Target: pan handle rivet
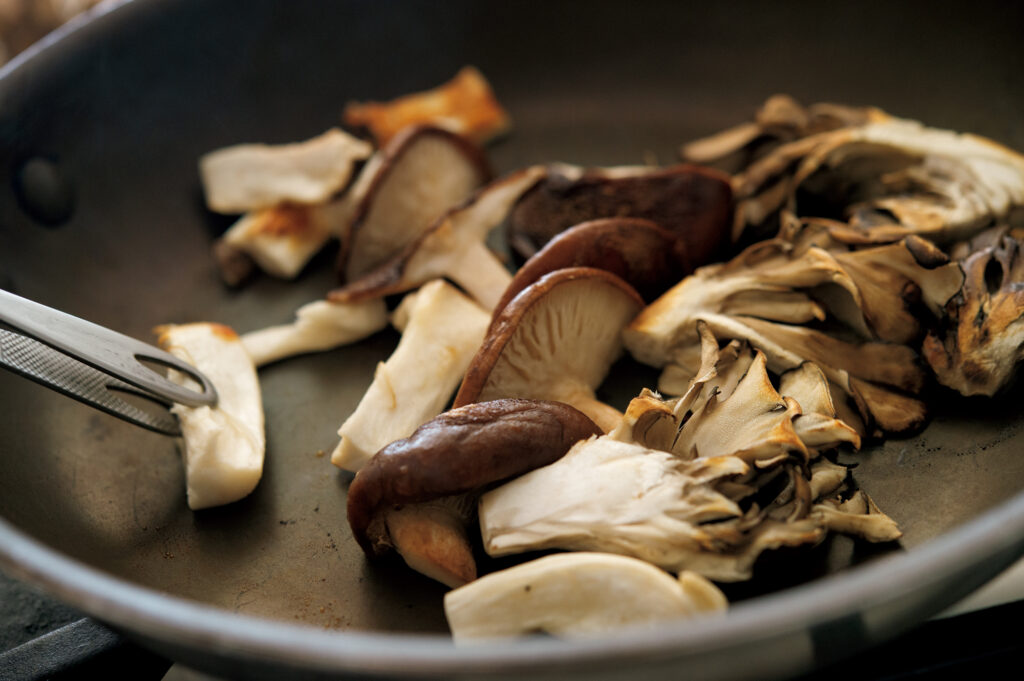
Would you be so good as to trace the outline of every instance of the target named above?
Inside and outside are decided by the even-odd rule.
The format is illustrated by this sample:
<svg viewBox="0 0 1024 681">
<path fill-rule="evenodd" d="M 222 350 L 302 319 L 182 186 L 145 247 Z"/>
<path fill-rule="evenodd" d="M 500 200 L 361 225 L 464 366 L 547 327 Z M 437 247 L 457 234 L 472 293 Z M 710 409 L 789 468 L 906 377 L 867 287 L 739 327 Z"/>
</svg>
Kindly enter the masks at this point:
<svg viewBox="0 0 1024 681">
<path fill-rule="evenodd" d="M 32 219 L 46 226 L 54 227 L 64 223 L 71 217 L 74 207 L 74 196 L 71 187 L 60 168 L 54 161 L 41 157 L 34 157 L 23 163 L 15 174 L 13 186 L 19 205 Z"/>
</svg>

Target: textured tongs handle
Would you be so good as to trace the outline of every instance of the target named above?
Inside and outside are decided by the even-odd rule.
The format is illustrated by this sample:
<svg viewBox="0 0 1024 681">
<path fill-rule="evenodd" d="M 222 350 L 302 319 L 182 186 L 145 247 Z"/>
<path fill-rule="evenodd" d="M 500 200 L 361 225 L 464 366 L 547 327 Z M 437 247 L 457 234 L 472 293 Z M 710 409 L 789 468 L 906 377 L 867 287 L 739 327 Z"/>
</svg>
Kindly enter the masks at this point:
<svg viewBox="0 0 1024 681">
<path fill-rule="evenodd" d="M 175 403 L 191 406 L 214 405 L 217 399 L 215 388 L 204 375 L 167 352 L 109 329 L 0 290 L 0 365 L 72 397 L 136 424 L 165 434 L 176 435 L 180 433 L 177 421 L 166 411 L 148 412 L 129 404 L 110 391 L 132 394 L 166 406 Z M 189 376 L 200 387 L 198 391 L 172 382 L 142 362 L 166 367 Z"/>
</svg>

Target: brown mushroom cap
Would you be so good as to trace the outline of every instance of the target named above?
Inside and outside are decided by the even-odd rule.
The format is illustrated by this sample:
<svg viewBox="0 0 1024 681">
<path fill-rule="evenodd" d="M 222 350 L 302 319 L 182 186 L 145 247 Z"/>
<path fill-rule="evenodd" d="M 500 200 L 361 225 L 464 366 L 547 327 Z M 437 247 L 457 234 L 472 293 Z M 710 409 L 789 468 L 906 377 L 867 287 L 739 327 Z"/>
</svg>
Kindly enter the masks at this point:
<svg viewBox="0 0 1024 681">
<path fill-rule="evenodd" d="M 672 234 L 655 223 L 645 219 L 615 217 L 582 222 L 558 234 L 520 268 L 494 309 L 499 312 L 520 292 L 546 274 L 559 269 L 574 267 L 589 267 L 606 270 L 625 280 L 647 301 L 652 300 L 678 281 L 690 271 L 685 245 Z"/>
<path fill-rule="evenodd" d="M 470 366 L 454 402 L 456 407 L 474 402 L 509 397 L 558 400 L 576 406 L 606 430 L 614 426 L 622 415 L 609 406 L 597 401 L 593 393 L 622 351 L 621 331 L 643 306 L 643 300 L 629 284 L 605 270 L 581 267 L 563 269 L 547 274 L 521 292 L 494 318 L 483 344 Z"/>
<path fill-rule="evenodd" d="M 563 403 L 516 399 L 504 399 L 473 404 L 446 412 L 417 428 L 410 437 L 395 442 L 382 449 L 356 476 L 349 488 L 347 506 L 348 519 L 356 539 L 369 556 L 381 555 L 390 547 L 383 511 L 396 506 L 422 502 L 475 490 L 491 483 L 513 477 L 558 459 L 577 441 L 601 433 L 596 425 L 582 413 Z"/>
<path fill-rule="evenodd" d="M 490 179 L 492 172 L 486 158 L 478 147 L 466 138 L 441 128 L 426 126 L 416 126 L 407 129 L 392 139 L 382 151 L 382 160 L 368 190 L 356 210 L 349 237 L 339 256 L 339 268 L 348 282 L 357 279 L 385 262 L 414 240 L 447 210 L 466 199 L 476 188 Z"/>
<path fill-rule="evenodd" d="M 708 261 L 724 243 L 731 221 L 732 209 L 730 180 L 720 172 L 692 165 L 680 165 L 648 172 L 619 176 L 598 170 L 591 170 L 578 177 L 570 177 L 553 170 L 521 198 L 509 216 L 509 243 L 515 253 L 527 260 L 558 233 L 581 222 L 608 217 L 634 217 L 652 220 L 681 239 L 693 264 L 698 265 Z"/>
</svg>

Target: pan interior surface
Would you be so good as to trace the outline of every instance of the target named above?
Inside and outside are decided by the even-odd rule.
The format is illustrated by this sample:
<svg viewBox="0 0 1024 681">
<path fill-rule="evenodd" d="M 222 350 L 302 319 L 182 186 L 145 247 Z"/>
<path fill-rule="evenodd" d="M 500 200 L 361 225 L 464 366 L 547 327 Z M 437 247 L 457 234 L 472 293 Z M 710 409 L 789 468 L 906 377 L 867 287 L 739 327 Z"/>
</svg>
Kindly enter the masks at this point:
<svg viewBox="0 0 1024 681">
<path fill-rule="evenodd" d="M 1013 86 L 1024 65 L 1014 28 L 1024 24 L 1021 8 L 980 2 L 951 35 L 942 3 L 905 3 L 879 18 L 864 6 L 834 7 L 823 17 L 812 3 L 645 3 L 625 10 L 620 3 L 551 2 L 535 6 L 465 2 L 388 4 L 253 1 L 242 10 L 227 0 L 137 0 L 118 7 L 6 70 L 0 84 L 0 193 L 0 287 L 145 340 L 152 340 L 152 327 L 167 322 L 218 321 L 243 332 L 288 321 L 299 306 L 323 296 L 335 283 L 333 251 L 320 254 L 293 283 L 259 277 L 237 291 L 222 286 L 209 248 L 230 221 L 203 208 L 195 161 L 206 151 L 240 142 L 281 143 L 306 139 L 338 123 L 341 107 L 349 100 L 384 99 L 440 84 L 466 63 L 480 67 L 513 117 L 514 132 L 488 152 L 499 173 L 546 160 L 603 165 L 673 162 L 680 143 L 745 120 L 768 95 L 786 91 L 800 100 L 869 104 L 931 125 L 975 132 L 1024 149 L 1024 90 Z M 443 587 L 394 563 L 369 565 L 351 537 L 344 514 L 349 475 L 328 463 L 338 430 L 399 338 L 390 330 L 351 347 L 276 363 L 260 371 L 267 425 L 267 459 L 263 479 L 252 496 L 226 507 L 193 513 L 186 507 L 180 455 L 174 440 L 142 431 L 6 373 L 0 374 L 0 516 L 23 532 L 68 556 L 132 584 L 235 613 L 327 629 L 360 632 L 444 633 Z M 892 440 L 843 459 L 857 464 L 856 479 L 906 533 L 901 546 L 879 549 L 837 539 L 813 550 L 769 556 L 757 582 L 732 590 L 742 598 L 789 586 L 891 553 L 915 549 L 1012 499 L 1024 478 L 1017 390 L 996 400 L 965 400 L 940 391 L 933 419 L 921 436 Z M 16 191 L 19 174 L 32 159 L 44 159 L 58 170 L 74 200 L 70 218 L 54 226 L 33 218 Z M 626 361 L 617 366 L 604 393 L 620 408 L 657 374 Z"/>
</svg>

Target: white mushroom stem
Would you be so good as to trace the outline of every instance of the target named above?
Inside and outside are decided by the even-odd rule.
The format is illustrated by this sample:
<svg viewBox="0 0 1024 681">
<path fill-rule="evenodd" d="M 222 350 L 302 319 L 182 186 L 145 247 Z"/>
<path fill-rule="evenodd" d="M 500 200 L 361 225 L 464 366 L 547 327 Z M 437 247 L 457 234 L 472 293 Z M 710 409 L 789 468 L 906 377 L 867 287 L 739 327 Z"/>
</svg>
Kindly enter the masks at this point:
<svg viewBox="0 0 1024 681">
<path fill-rule="evenodd" d="M 183 454 L 189 507 L 195 510 L 229 503 L 245 497 L 254 489 L 261 477 L 265 451 L 264 418 L 259 384 L 255 369 L 235 331 L 220 324 L 195 323 L 183 325 L 167 325 L 157 329 L 160 344 L 171 353 L 194 366 L 211 380 L 218 392 L 218 404 L 214 407 L 205 406 L 196 408 L 175 405 L 172 409 L 179 419 L 184 442 Z M 183 385 L 191 379 L 172 371 L 170 379 Z"/>
<path fill-rule="evenodd" d="M 357 471 L 380 449 L 391 442 L 408 436 L 420 425 L 441 412 L 455 390 L 482 340 L 490 319 L 488 313 L 445 281 L 438 280 L 426 285 L 417 292 L 414 305 L 408 314 L 405 330 L 396 350 L 387 361 L 378 365 L 374 380 L 354 412 L 338 430 L 342 440 L 332 454 L 332 463 L 347 470 Z"/>
<path fill-rule="evenodd" d="M 456 643 L 493 638 L 517 636 L 541 631 L 562 636 L 583 636 L 615 631 L 627 626 L 655 629 L 667 621 L 727 609 L 727 600 L 717 587 L 695 573 L 683 572 L 678 579 L 647 563 L 627 557 L 598 553 L 570 553 L 549 556 L 488 575 L 447 594 L 444 599 L 446 615 Z"/>
<path fill-rule="evenodd" d="M 476 578 L 476 565 L 467 531 L 468 519 L 473 515 L 476 495 L 456 495 L 388 510 L 385 517 L 388 533 L 395 550 L 401 555 L 410 568 L 454 589 Z"/>
<path fill-rule="evenodd" d="M 469 243 L 447 269 L 446 274 L 486 309 L 493 310 L 505 290 L 512 280 L 512 276 L 505 265 L 490 250 L 483 242 Z"/>
<path fill-rule="evenodd" d="M 248 333 L 242 336 L 242 343 L 257 367 L 294 355 L 325 350 L 358 341 L 379 331 L 387 325 L 387 311 L 384 301 L 378 299 L 357 303 L 336 303 L 325 300 L 316 301 L 302 306 L 296 313 L 296 319 L 292 324 L 279 325 Z"/>
</svg>

